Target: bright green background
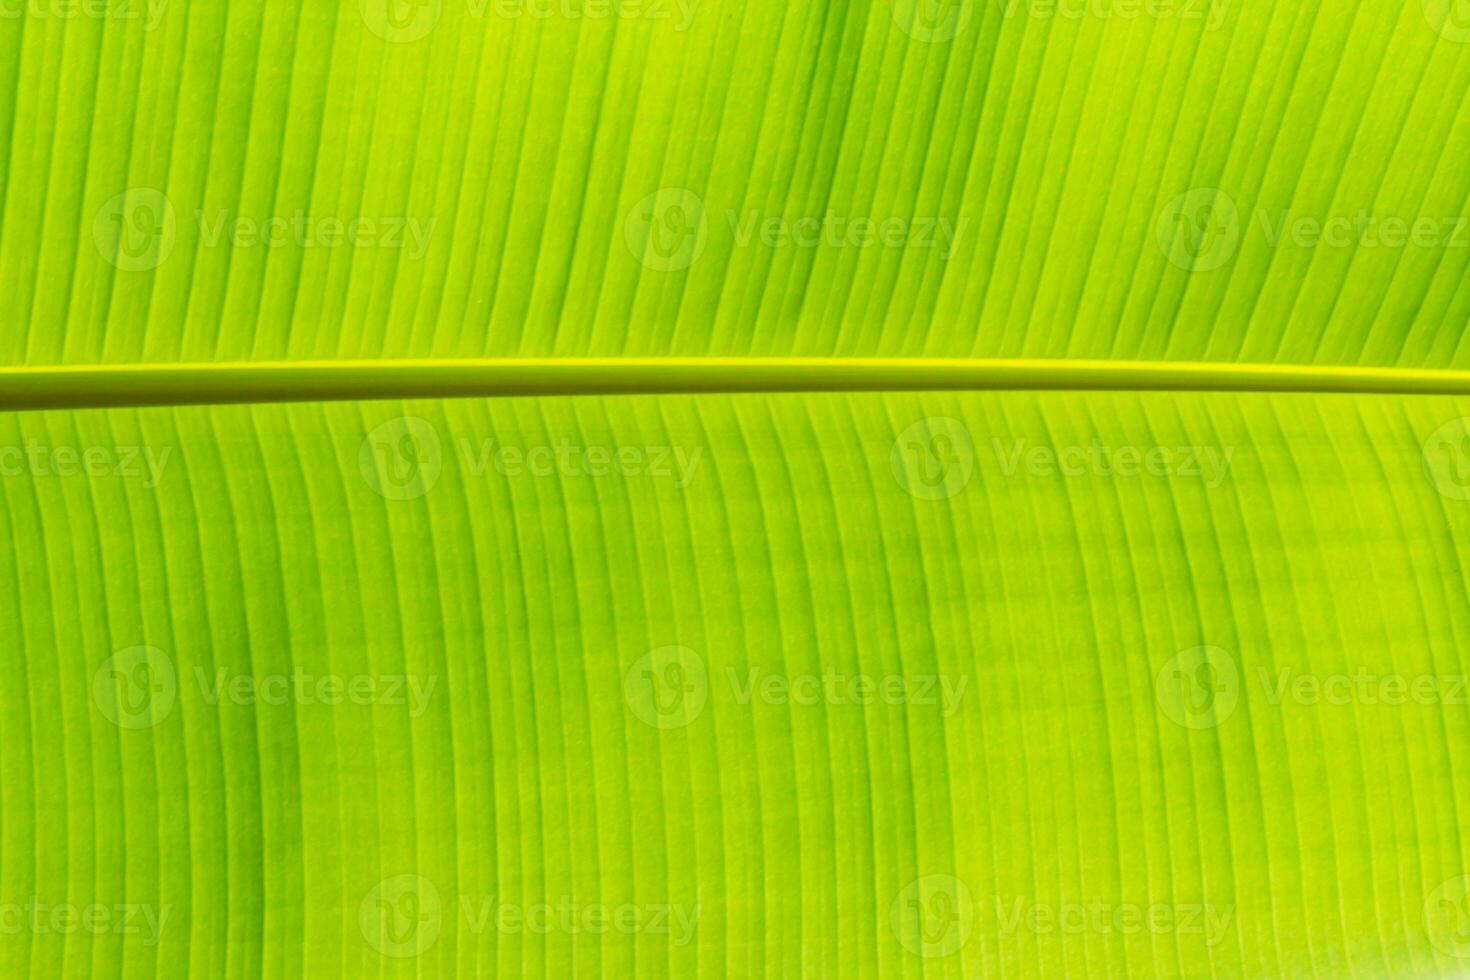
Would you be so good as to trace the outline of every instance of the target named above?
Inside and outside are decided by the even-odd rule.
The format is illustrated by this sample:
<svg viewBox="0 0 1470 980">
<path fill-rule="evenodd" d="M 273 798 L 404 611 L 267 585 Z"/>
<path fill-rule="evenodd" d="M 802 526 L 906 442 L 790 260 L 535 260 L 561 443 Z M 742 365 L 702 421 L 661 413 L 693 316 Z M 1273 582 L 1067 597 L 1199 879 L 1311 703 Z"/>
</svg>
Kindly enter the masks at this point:
<svg viewBox="0 0 1470 980">
<path fill-rule="evenodd" d="M 1433 398 L 1055 394 L 529 400 L 24 414 L 0 420 L 0 618 L 13 632 L 0 695 L 0 975 L 44 977 L 709 976 L 1460 976 L 1470 972 L 1466 705 L 1271 702 L 1260 674 L 1464 676 L 1470 401 Z M 850 355 L 1157 359 L 1467 368 L 1470 35 L 1443 0 L 1097 2 L 1077 17 L 1022 3 L 905 0 L 709 1 L 579 17 L 452 0 L 362 0 L 257 0 L 94 7 L 31 0 L 0 15 L 0 365 L 559 355 Z M 208 704 L 195 670 L 404 675 L 436 682 L 428 707 Z M 473 932 L 460 903 L 556 901 L 699 905 L 693 942 L 660 935 Z M 782 675 L 829 670 L 966 682 L 960 706 L 738 703 L 725 678 L 752 667 Z M 512 444 L 702 449 L 695 477 L 473 474 L 458 441 Z M 1029 446 L 1204 447 L 1233 453 L 1227 477 L 1006 474 L 994 449 Z M 209 242 L 202 219 L 405 220 L 430 233 L 426 248 Z M 1189 930 L 1045 932 L 1001 921 L 1017 900 L 1047 909 L 1208 905 L 1230 917 L 1217 944 Z M 763 245 L 760 223 L 830 216 L 953 227 L 957 248 Z M 9 928 L 32 895 L 43 903 L 168 905 L 162 941 Z M 682 728 L 651 727 L 635 694 L 644 658 L 677 645 L 706 670 L 706 705 Z M 1388 244 L 1270 242 L 1280 220 L 1359 216 L 1440 223 L 1441 241 Z M 170 451 L 163 477 L 60 475 L 14 454 L 29 447 Z M 112 669 L 145 644 L 175 701 L 151 727 L 120 727 Z M 437 442 L 443 470 L 422 496 L 384 498 L 373 452 L 424 454 Z M 376 898 L 427 917 L 384 956 Z M 1210 647 L 1212 702 L 1190 657 Z"/>
<path fill-rule="evenodd" d="M 1465 675 L 1464 503 L 1441 495 L 1422 467 L 1424 441 L 1470 402 L 1431 398 L 987 394 L 658 398 L 191 409 L 6 416 L 0 443 L 172 449 L 156 489 L 133 477 L 9 476 L 3 484 L 0 611 L 17 641 L 1 678 L 0 899 L 171 903 L 161 945 L 50 935 L 0 936 L 0 970 L 15 976 L 202 976 L 713 976 L 1252 975 L 1460 975 L 1457 907 L 1425 902 L 1464 872 L 1470 725 L 1465 706 L 1271 703 L 1258 672 Z M 472 933 L 459 901 L 531 903 L 568 895 L 585 903 L 699 903 L 695 942 L 674 947 L 667 936 Z M 434 676 L 430 708 L 414 720 L 406 707 L 208 705 L 193 671 L 270 672 Z M 993 443 L 1232 448 L 1229 475 L 1212 490 L 1198 477 L 1005 474 Z M 936 675 L 968 683 L 952 715 L 927 705 L 740 704 L 726 677 L 761 672 Z M 1042 933 L 999 925 L 994 901 L 1208 904 L 1234 912 L 1218 945 L 1197 934 Z M 702 448 L 689 485 L 656 475 L 474 474 L 460 447 L 506 444 Z M 427 877 L 441 895 L 442 932 L 416 959 L 381 958 L 358 927 L 361 903 L 381 880 L 405 874 Z M 92 678 L 114 652 L 147 643 L 165 652 L 177 675 L 176 703 L 153 727 L 123 729 L 106 720 Z M 625 676 L 651 649 L 686 646 L 708 666 L 708 700 L 687 726 L 656 730 L 624 698 Z M 906 493 L 892 464 L 893 440 L 916 421 L 953 418 L 976 446 L 970 479 L 948 500 Z M 927 959 L 905 949 L 890 914 L 912 880 L 957 875 L 976 915 L 957 952 Z M 359 465 L 362 442 L 406 414 L 431 424 L 443 466 L 421 497 L 385 500 Z M 1216 646 L 1240 668 L 1236 707 L 1208 728 L 1172 721 L 1156 679 L 1179 651 Z"/>
<path fill-rule="evenodd" d="M 253 0 L 207 3 L 164 2 L 158 19 L 25 17 L 0 21 L 0 323 L 0 363 L 569 354 L 756 354 L 1104 357 L 1466 366 L 1470 221 L 1437 247 L 1270 245 L 1279 217 L 1461 220 L 1470 196 L 1470 48 L 1439 0 L 1342 0 L 1331 5 L 1227 0 L 1159 0 L 1155 18 L 1136 0 L 1086 0 L 1050 17 L 1051 0 L 936 0 L 938 32 L 913 19 L 917 0 L 802 0 L 777 6 L 702 0 L 686 20 L 675 0 L 629 0 L 623 16 L 566 17 L 580 0 L 535 0 L 550 16 L 525 14 L 527 0 Z M 405 248 L 237 247 L 201 235 L 199 211 L 212 229 L 218 218 L 415 219 L 433 230 L 422 257 Z M 948 219 L 961 228 L 957 250 L 735 244 L 734 218 Z M 1169 262 L 1157 230 L 1183 194 L 1215 187 L 1236 204 L 1240 237 L 1225 265 L 1193 274 Z M 706 245 L 688 269 L 645 268 L 628 244 L 628 220 L 652 194 L 685 189 L 704 204 Z M 128 190 L 156 195 L 119 204 L 149 232 L 167 195 L 176 223 L 170 252 L 156 268 L 122 272 L 106 260 L 118 247 L 107 204 Z M 661 205 L 656 220 L 671 235 L 683 225 Z M 388 3 L 404 15 L 402 32 L 389 28 Z"/>
</svg>

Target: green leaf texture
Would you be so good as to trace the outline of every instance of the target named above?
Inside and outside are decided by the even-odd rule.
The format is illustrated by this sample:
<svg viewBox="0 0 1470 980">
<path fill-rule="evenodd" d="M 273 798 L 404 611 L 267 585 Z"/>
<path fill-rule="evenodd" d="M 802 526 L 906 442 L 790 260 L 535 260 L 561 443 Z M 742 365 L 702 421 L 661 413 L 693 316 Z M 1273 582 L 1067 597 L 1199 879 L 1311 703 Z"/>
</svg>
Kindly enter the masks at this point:
<svg viewBox="0 0 1470 980">
<path fill-rule="evenodd" d="M 885 358 L 999 359 L 995 370 L 1142 372 L 1271 379 L 1289 365 L 1390 368 L 1400 391 L 1470 389 L 1404 369 L 1470 369 L 1470 10 L 1462 0 L 796 0 L 0 0 L 0 402 L 61 410 L 0 414 L 0 614 L 13 633 L 0 673 L 0 976 L 47 978 L 829 977 L 833 978 L 1470 976 L 1469 604 L 1470 399 L 1400 394 L 1045 392 L 588 395 L 637 357 L 658 371 L 793 371 L 751 358 L 792 357 L 831 384 Z M 520 398 L 382 402 L 370 379 L 469 370 L 481 358 L 586 358 L 584 382 Z M 353 379 L 350 403 L 317 386 L 291 406 L 104 408 L 106 385 L 179 392 L 178 377 L 224 398 L 269 398 L 280 378 Z M 115 377 L 71 369 L 136 364 Z"/>
<path fill-rule="evenodd" d="M 1438 398 L 1053 393 L 646 397 L 55 412 L 0 417 L 0 492 L 0 612 L 14 636 L 0 679 L 0 972 L 41 977 L 814 976 L 1461 976 L 1465 971 L 1470 718 L 1466 712 L 1466 484 L 1445 444 L 1464 437 L 1470 401 Z M 98 904 L 91 929 L 56 914 Z"/>
<path fill-rule="evenodd" d="M 0 363 L 645 354 L 1075 357 L 1463 367 L 1470 302 L 1470 110 L 1470 31 L 1459 0 L 1342 0 L 1333 4 L 1196 0 L 802 0 L 777 7 L 726 0 L 250 0 L 188 4 L 174 0 L 17 0 L 0 24 Z"/>
</svg>

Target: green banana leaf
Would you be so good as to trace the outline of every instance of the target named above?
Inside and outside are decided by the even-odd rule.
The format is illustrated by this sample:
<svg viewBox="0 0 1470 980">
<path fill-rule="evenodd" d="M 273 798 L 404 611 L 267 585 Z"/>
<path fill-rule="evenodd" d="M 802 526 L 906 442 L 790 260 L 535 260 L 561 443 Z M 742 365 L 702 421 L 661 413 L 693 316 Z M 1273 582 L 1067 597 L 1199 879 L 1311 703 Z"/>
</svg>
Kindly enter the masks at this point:
<svg viewBox="0 0 1470 980">
<path fill-rule="evenodd" d="M 352 401 L 57 409 L 0 414 L 0 616 L 14 636 L 0 672 L 0 975 L 26 978 L 1470 976 L 1469 692 L 1470 396 L 1413 395 L 1419 370 L 1461 371 L 1470 300 L 1470 13 L 1456 0 L 1236 4 L 1230 0 L 837 0 L 776 6 L 728 0 L 18 0 L 0 9 L 0 389 L 45 402 L 31 367 L 76 370 L 59 402 L 106 404 L 104 365 L 177 365 L 203 400 L 249 400 L 220 366 L 455 364 L 478 358 L 580 358 L 588 392 L 632 358 L 721 358 L 732 378 L 795 356 L 818 390 L 844 357 L 1169 362 L 1208 388 L 1226 367 L 1373 367 L 1402 392 L 898 391 L 378 400 L 365 384 Z"/>
</svg>

